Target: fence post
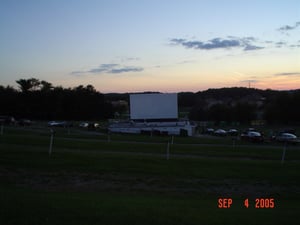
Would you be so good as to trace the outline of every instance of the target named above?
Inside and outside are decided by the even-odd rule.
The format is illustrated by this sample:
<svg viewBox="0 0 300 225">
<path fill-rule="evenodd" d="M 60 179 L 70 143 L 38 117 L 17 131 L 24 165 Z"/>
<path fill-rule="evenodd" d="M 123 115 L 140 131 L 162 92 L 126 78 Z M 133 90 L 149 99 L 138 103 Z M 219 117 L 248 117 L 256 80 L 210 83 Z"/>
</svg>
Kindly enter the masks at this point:
<svg viewBox="0 0 300 225">
<path fill-rule="evenodd" d="M 54 133 L 55 133 L 53 129 L 50 129 L 51 136 L 50 137 L 49 153 L 49 157 L 51 155 L 53 146 Z"/>
<path fill-rule="evenodd" d="M 111 140 L 110 134 L 111 135 L 110 131 L 108 131 L 107 136 L 107 142 L 110 142 Z"/>
<path fill-rule="evenodd" d="M 286 150 L 287 146 L 287 142 L 285 142 L 282 155 L 281 164 L 283 164 L 285 159 Z"/>
<path fill-rule="evenodd" d="M 0 132 L 2 137 L 4 131 L 4 127 L 2 122 L 1 124 L 1 131 Z"/>
<path fill-rule="evenodd" d="M 235 137 L 232 138 L 233 144 L 234 149 L 236 146 L 236 142 L 237 138 Z"/>
<path fill-rule="evenodd" d="M 169 160 L 170 156 L 170 144 L 168 141 L 167 146 L 166 159 Z"/>
</svg>

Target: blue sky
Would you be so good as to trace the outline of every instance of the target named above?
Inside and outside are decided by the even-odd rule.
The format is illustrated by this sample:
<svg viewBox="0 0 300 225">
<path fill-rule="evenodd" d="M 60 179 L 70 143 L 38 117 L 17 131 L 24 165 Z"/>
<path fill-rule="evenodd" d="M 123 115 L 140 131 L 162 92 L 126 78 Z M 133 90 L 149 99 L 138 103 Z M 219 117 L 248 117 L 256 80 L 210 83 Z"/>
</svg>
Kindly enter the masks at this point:
<svg viewBox="0 0 300 225">
<path fill-rule="evenodd" d="M 300 88 L 300 1 L 281 0 L 275 1 L 221 1 L 174 1 L 153 1 L 79 0 L 54 0 L 50 1 L 42 0 L 1 0 L 0 15 L 0 69 L 1 85 L 16 85 L 15 80 L 33 77 L 66 87 L 91 84 L 98 90 L 105 93 L 110 92 L 159 91 L 165 92 L 196 91 L 213 88 L 251 85 L 258 88 L 285 89 Z"/>
</svg>

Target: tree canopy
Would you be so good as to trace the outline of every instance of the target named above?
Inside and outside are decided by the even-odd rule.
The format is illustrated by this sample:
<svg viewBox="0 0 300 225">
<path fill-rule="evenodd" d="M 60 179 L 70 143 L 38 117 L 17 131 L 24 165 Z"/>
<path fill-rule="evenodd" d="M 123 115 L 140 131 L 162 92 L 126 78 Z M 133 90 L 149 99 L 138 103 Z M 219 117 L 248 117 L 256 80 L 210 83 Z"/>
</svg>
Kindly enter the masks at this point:
<svg viewBox="0 0 300 225">
<path fill-rule="evenodd" d="M 113 113 L 112 105 L 105 99 L 104 95 L 96 91 L 92 85 L 85 86 L 81 85 L 74 88 L 55 87 L 50 83 L 43 80 L 41 81 L 35 78 L 28 79 L 20 79 L 15 82 L 19 85 L 20 92 L 10 87 L 6 87 L 0 86 L 0 98 L 2 105 L 0 110 L 0 114 L 7 115 L 12 115 L 19 118 L 23 118 L 47 120 L 57 119 L 72 120 L 89 120 L 106 119 L 112 117 Z"/>
</svg>

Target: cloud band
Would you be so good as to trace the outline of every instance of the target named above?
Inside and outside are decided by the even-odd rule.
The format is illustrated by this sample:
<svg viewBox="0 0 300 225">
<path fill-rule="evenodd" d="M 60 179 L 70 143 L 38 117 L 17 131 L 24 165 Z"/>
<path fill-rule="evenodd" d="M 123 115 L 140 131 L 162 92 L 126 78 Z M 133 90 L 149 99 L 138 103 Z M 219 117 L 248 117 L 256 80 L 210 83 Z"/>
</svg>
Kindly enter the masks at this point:
<svg viewBox="0 0 300 225">
<path fill-rule="evenodd" d="M 201 41 L 196 41 L 179 38 L 174 38 L 170 40 L 170 44 L 173 45 L 178 45 L 182 46 L 186 48 L 190 48 L 200 50 L 205 50 L 224 49 L 239 48 L 243 48 L 244 51 L 249 51 L 263 49 L 264 47 L 257 46 L 252 43 L 256 40 L 252 37 L 239 38 L 235 37 L 230 37 L 226 39 L 218 38 L 216 38 L 212 39 L 205 42 Z"/>
</svg>

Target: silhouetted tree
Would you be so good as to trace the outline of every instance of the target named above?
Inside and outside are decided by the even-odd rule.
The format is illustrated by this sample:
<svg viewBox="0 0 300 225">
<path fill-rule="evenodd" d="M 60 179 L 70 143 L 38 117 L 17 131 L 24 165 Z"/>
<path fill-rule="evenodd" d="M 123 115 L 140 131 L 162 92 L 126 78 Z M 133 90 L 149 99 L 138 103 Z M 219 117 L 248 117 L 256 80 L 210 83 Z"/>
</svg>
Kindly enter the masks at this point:
<svg viewBox="0 0 300 225">
<path fill-rule="evenodd" d="M 46 81 L 42 80 L 40 83 L 41 87 L 41 91 L 46 92 L 50 91 L 52 88 L 53 90 L 53 88 L 52 84 Z"/>
<path fill-rule="evenodd" d="M 19 84 L 19 88 L 20 88 L 22 92 L 26 92 L 30 90 L 32 87 L 31 82 L 29 80 L 25 79 L 18 79 L 20 80 L 16 80 L 16 84 L 17 83 Z"/>
<path fill-rule="evenodd" d="M 40 84 L 40 81 L 38 79 L 34 78 L 29 78 L 31 79 L 22 79 L 16 80 L 16 84 L 17 83 L 19 84 L 19 88 L 20 88 L 22 92 L 27 92 L 31 90 L 37 90 Z"/>
</svg>

